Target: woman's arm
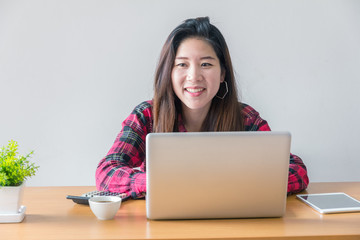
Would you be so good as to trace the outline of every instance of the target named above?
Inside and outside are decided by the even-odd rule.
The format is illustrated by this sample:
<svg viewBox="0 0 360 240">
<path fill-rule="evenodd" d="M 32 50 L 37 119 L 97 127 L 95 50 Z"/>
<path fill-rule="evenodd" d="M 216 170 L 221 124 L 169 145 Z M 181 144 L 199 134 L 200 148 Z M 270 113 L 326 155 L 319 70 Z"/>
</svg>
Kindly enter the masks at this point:
<svg viewBox="0 0 360 240">
<path fill-rule="evenodd" d="M 309 180 L 307 175 L 307 171 L 306 167 L 300 157 L 296 156 L 297 155 L 290 154 L 289 174 L 288 181 L 288 188 L 287 190 L 288 194 L 294 194 L 306 189 L 309 183 Z"/>
<path fill-rule="evenodd" d="M 121 131 L 118 135 L 113 145 L 107 155 L 99 162 L 96 172 L 96 185 L 98 190 L 105 190 L 115 192 L 127 193 L 127 195 L 136 198 L 143 197 L 146 190 L 145 157 L 145 138 L 147 134 L 152 131 L 152 123 L 151 106 L 148 102 L 144 102 L 135 108 L 128 118 L 123 122 Z"/>
</svg>

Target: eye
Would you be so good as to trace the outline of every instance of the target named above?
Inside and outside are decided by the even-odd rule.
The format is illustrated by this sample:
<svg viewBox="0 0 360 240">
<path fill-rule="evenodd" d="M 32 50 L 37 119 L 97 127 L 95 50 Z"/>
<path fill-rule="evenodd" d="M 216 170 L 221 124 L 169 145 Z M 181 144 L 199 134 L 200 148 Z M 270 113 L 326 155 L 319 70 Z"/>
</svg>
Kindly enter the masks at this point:
<svg viewBox="0 0 360 240">
<path fill-rule="evenodd" d="M 203 67 L 207 67 L 214 66 L 210 63 L 202 63 L 201 66 Z"/>
<path fill-rule="evenodd" d="M 186 64 L 184 63 L 178 63 L 174 66 L 176 66 L 181 68 L 186 67 Z"/>
</svg>

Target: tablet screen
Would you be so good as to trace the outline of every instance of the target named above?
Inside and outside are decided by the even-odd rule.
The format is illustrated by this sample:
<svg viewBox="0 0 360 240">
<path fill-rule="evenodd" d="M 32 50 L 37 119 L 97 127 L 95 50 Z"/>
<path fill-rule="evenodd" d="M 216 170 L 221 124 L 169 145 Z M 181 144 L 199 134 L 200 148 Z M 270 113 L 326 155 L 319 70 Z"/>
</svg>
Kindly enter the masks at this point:
<svg viewBox="0 0 360 240">
<path fill-rule="evenodd" d="M 354 211 L 360 211 L 360 202 L 344 193 L 327 193 L 325 194 L 311 194 L 297 195 L 297 197 L 317 210 L 323 213 L 339 212 Z"/>
</svg>

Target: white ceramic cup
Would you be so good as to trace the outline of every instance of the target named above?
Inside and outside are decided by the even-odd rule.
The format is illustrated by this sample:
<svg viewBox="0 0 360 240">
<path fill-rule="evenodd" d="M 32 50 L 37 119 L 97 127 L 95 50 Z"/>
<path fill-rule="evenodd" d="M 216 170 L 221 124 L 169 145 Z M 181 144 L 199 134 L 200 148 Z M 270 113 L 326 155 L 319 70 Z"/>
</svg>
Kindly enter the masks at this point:
<svg viewBox="0 0 360 240">
<path fill-rule="evenodd" d="M 121 205 L 121 198 L 116 196 L 96 196 L 89 199 L 89 204 L 92 211 L 97 218 L 101 220 L 109 220 L 114 218 Z"/>
</svg>

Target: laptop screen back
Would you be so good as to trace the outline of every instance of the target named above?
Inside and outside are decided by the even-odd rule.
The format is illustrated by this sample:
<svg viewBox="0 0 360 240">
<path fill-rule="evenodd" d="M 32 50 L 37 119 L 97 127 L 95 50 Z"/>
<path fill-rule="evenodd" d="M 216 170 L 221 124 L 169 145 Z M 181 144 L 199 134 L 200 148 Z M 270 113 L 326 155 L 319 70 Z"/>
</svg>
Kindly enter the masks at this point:
<svg viewBox="0 0 360 240">
<path fill-rule="evenodd" d="M 221 218 L 279 217 L 284 214 L 286 203 L 290 147 L 290 134 L 286 132 L 204 132 L 200 133 L 152 133 L 147 135 L 146 146 L 147 192 L 146 199 L 147 217 L 151 219 L 188 219 Z"/>
</svg>

